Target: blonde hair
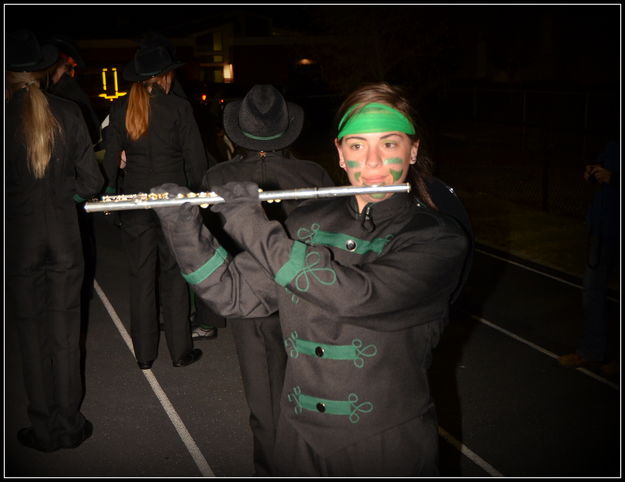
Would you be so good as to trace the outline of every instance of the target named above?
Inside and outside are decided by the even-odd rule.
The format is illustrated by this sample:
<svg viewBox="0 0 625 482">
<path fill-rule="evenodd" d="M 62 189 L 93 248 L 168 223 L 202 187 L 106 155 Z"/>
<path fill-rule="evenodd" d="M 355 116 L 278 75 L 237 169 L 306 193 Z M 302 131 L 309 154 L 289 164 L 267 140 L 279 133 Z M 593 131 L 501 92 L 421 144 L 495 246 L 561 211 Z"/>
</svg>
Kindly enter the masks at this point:
<svg viewBox="0 0 625 482">
<path fill-rule="evenodd" d="M 51 158 L 57 137 L 62 133 L 61 125 L 55 117 L 50 108 L 48 100 L 40 88 L 40 81 L 47 74 L 43 72 L 6 72 L 6 95 L 8 99 L 18 91 L 25 88 L 26 92 L 22 115 L 22 129 L 24 138 L 29 169 L 37 179 L 43 178 Z"/>
<path fill-rule="evenodd" d="M 173 76 L 173 72 L 171 71 L 164 74 L 154 77 L 142 82 L 136 82 L 132 85 L 128 101 L 128 106 L 125 121 L 125 126 L 131 140 L 136 141 L 144 135 L 148 130 L 150 115 L 150 92 L 155 85 L 159 85 L 167 94 L 169 92 Z"/>
</svg>

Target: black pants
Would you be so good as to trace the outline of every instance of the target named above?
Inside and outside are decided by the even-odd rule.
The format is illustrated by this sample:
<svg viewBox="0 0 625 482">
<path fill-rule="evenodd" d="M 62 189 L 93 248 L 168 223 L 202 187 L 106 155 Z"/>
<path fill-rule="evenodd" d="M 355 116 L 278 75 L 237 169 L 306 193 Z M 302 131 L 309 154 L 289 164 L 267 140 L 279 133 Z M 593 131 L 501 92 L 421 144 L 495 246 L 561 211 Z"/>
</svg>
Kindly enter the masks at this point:
<svg viewBox="0 0 625 482">
<path fill-rule="evenodd" d="M 166 242 L 156 214 L 151 211 L 127 211 L 122 214 L 122 238 L 130 272 L 130 284 L 129 289 L 131 313 L 131 333 L 136 359 L 142 362 L 149 362 L 157 358 L 160 332 L 159 321 L 159 307 L 162 311 L 164 330 L 167 344 L 172 361 L 177 361 L 184 357 L 192 348 L 192 343 L 189 318 L 189 298 L 188 287 L 180 272 L 178 265 Z"/>
<path fill-rule="evenodd" d="M 278 315 L 267 318 L 249 319 L 228 319 L 228 324 L 233 331 L 247 403 L 250 410 L 250 425 L 253 435 L 255 475 L 275 474 L 271 457 L 274 447 L 281 395 L 287 358 Z"/>
<path fill-rule="evenodd" d="M 7 216 L 6 249 L 6 265 L 7 323 L 16 323 L 23 365 L 23 376 L 29 404 L 27 410 L 35 435 L 44 447 L 57 448 L 61 439 L 67 443 L 79 439 L 86 419 L 80 411 L 83 392 L 81 373 L 81 360 L 80 339 L 81 329 L 80 308 L 81 288 L 83 280 L 83 259 L 80 236 L 75 209 L 61 212 L 47 206 L 27 215 L 14 218 Z"/>
</svg>

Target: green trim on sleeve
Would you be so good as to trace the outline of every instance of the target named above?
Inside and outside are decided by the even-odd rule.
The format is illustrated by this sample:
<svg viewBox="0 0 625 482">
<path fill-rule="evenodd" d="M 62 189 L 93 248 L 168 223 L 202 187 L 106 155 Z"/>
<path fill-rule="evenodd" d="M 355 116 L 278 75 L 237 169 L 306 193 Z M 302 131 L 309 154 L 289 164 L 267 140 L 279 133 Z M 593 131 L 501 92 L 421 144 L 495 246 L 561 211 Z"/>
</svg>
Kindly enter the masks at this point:
<svg viewBox="0 0 625 482">
<path fill-rule="evenodd" d="M 294 241 L 289 258 L 289 259 L 280 269 L 275 275 L 274 280 L 281 286 L 286 287 L 296 275 L 304 269 L 305 265 L 305 258 L 307 246 L 303 243 L 298 241 Z"/>
<path fill-rule="evenodd" d="M 200 283 L 207 278 L 216 270 L 221 266 L 228 257 L 228 252 L 221 246 L 219 246 L 212 257 L 202 266 L 197 270 L 191 273 L 187 274 L 182 273 L 183 278 L 190 284 L 193 285 Z"/>
<path fill-rule="evenodd" d="M 82 202 L 87 200 L 83 198 L 80 195 L 76 194 L 73 195 L 73 199 L 76 203 L 80 203 Z"/>
</svg>

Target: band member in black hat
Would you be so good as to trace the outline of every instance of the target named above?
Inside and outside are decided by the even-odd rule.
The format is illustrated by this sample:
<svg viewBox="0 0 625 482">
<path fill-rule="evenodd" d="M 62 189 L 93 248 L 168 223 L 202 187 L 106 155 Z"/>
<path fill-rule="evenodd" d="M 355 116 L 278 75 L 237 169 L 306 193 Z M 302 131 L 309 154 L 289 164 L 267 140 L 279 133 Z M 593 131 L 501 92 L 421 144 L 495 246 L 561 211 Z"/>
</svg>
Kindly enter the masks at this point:
<svg viewBox="0 0 625 482">
<path fill-rule="evenodd" d="M 88 96 L 78 83 L 76 76 L 76 70 L 85 68 L 86 64 L 74 42 L 67 36 L 57 34 L 46 38 L 45 43 L 54 45 L 59 51 L 59 58 L 50 69 L 48 91 L 59 97 L 75 102 L 80 108 L 86 123 L 94 150 L 99 150 L 101 138 L 100 122 Z M 90 300 L 93 296 L 93 290 L 97 260 L 96 243 L 93 227 L 93 216 L 84 211 L 84 203 L 78 203 L 77 209 L 85 262 L 85 274 L 83 284 L 83 318 L 87 319 Z"/>
<path fill-rule="evenodd" d="M 7 322 L 16 325 L 23 359 L 23 372 L 28 401 L 28 415 L 32 426 L 18 431 L 18 440 L 22 445 L 44 452 L 77 447 L 92 435 L 93 427 L 80 411 L 82 396 L 80 337 L 81 333 L 80 298 L 83 270 L 82 247 L 75 204 L 90 198 L 102 190 L 104 181 L 99 169 L 84 120 L 77 105 L 43 91 L 40 84 L 47 74 L 47 70 L 58 58 L 57 47 L 40 44 L 33 32 L 22 30 L 7 34 L 5 64 L 5 183 L 6 245 L 6 264 Z"/>
<path fill-rule="evenodd" d="M 267 190 L 330 186 L 334 184 L 327 172 L 317 163 L 293 157 L 288 150 L 301 133 L 305 114 L 299 105 L 286 101 L 277 89 L 270 85 L 254 85 L 244 98 L 227 103 L 224 112 L 224 129 L 240 153 L 230 161 L 219 163 L 208 171 L 203 182 L 207 191 L 214 185 L 222 185 L 230 181 L 252 181 Z M 264 475 L 272 472 L 270 457 L 273 446 L 286 359 L 279 318 L 275 315 L 249 320 L 234 318 L 228 320 L 228 324 L 232 329 L 237 349 L 246 397 L 250 411 L 250 423 L 254 439 L 254 459 L 256 475 Z M 194 335 L 198 338 L 215 333 L 220 319 L 199 299 L 195 322 Z M 264 206 L 269 217 L 282 222 L 297 205 L 297 201 L 280 202 Z M 220 229 L 222 219 L 211 222 L 209 217 L 208 224 L 219 232 L 224 245 L 234 254 L 242 249 Z M 211 211 L 202 209 L 203 214 Z"/>
<path fill-rule="evenodd" d="M 207 166 L 205 151 L 190 103 L 186 99 L 170 94 L 175 69 L 184 64 L 173 58 L 167 48 L 161 45 L 142 45 L 123 70 L 123 77 L 133 83 L 129 94 L 115 101 L 111 108 L 105 143 L 105 155 L 103 164 L 109 183 L 108 192 L 114 191 L 121 155 L 125 151 L 126 162 L 123 189 L 127 193 L 149 192 L 150 188 L 165 182 L 175 182 L 195 190 L 199 188 Z M 152 211 L 130 211 L 121 214 L 122 240 L 127 255 L 130 277 L 131 334 L 136 358 L 140 369 L 150 369 L 157 356 L 160 331 L 159 326 L 159 304 L 161 309 L 165 335 L 172 362 L 175 367 L 186 366 L 198 360 L 202 353 L 200 349 L 193 349 L 189 319 L 189 297 L 188 288 L 164 239 L 157 216 Z"/>
<path fill-rule="evenodd" d="M 59 57 L 57 61 L 50 70 L 50 82 L 49 91 L 56 95 L 73 101 L 77 103 L 81 109 L 90 133 L 92 143 L 95 147 L 100 141 L 101 134 L 100 129 L 100 122 L 87 95 L 80 86 L 76 79 L 76 69 L 84 69 L 86 65 L 77 47 L 71 39 L 62 35 L 53 35 L 45 41 L 57 47 L 59 51 Z"/>
</svg>

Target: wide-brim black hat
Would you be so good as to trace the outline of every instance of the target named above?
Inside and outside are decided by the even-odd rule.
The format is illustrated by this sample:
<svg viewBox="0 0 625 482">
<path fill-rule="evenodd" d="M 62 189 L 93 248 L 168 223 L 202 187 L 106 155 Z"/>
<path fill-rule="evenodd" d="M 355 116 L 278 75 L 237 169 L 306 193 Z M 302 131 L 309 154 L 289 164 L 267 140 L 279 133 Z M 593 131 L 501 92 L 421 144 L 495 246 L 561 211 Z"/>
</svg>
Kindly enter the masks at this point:
<svg viewBox="0 0 625 482">
<path fill-rule="evenodd" d="M 78 68 L 85 68 L 86 64 L 74 42 L 68 37 L 61 35 L 54 35 L 46 39 L 45 38 L 45 43 L 53 45 L 57 47 L 60 52 L 65 54 L 73 59 L 76 63 Z"/>
<path fill-rule="evenodd" d="M 135 82 L 143 81 L 156 76 L 164 74 L 185 64 L 177 60 L 173 59 L 168 49 L 161 45 L 154 46 L 143 46 L 138 49 L 133 60 L 126 65 L 123 70 L 123 78 L 128 81 Z"/>
<path fill-rule="evenodd" d="M 270 85 L 254 85 L 243 99 L 230 102 L 225 107 L 223 117 L 224 130 L 232 142 L 246 149 L 261 151 L 271 151 L 283 149 L 294 143 L 301 132 L 303 126 L 304 116 L 303 110 L 299 105 L 286 101 L 277 89 Z"/>
<path fill-rule="evenodd" d="M 5 70 L 12 72 L 35 72 L 45 70 L 57 61 L 59 54 L 57 47 L 49 44 L 41 45 L 33 32 L 28 30 L 19 30 L 7 34 L 5 40 Z"/>
</svg>

